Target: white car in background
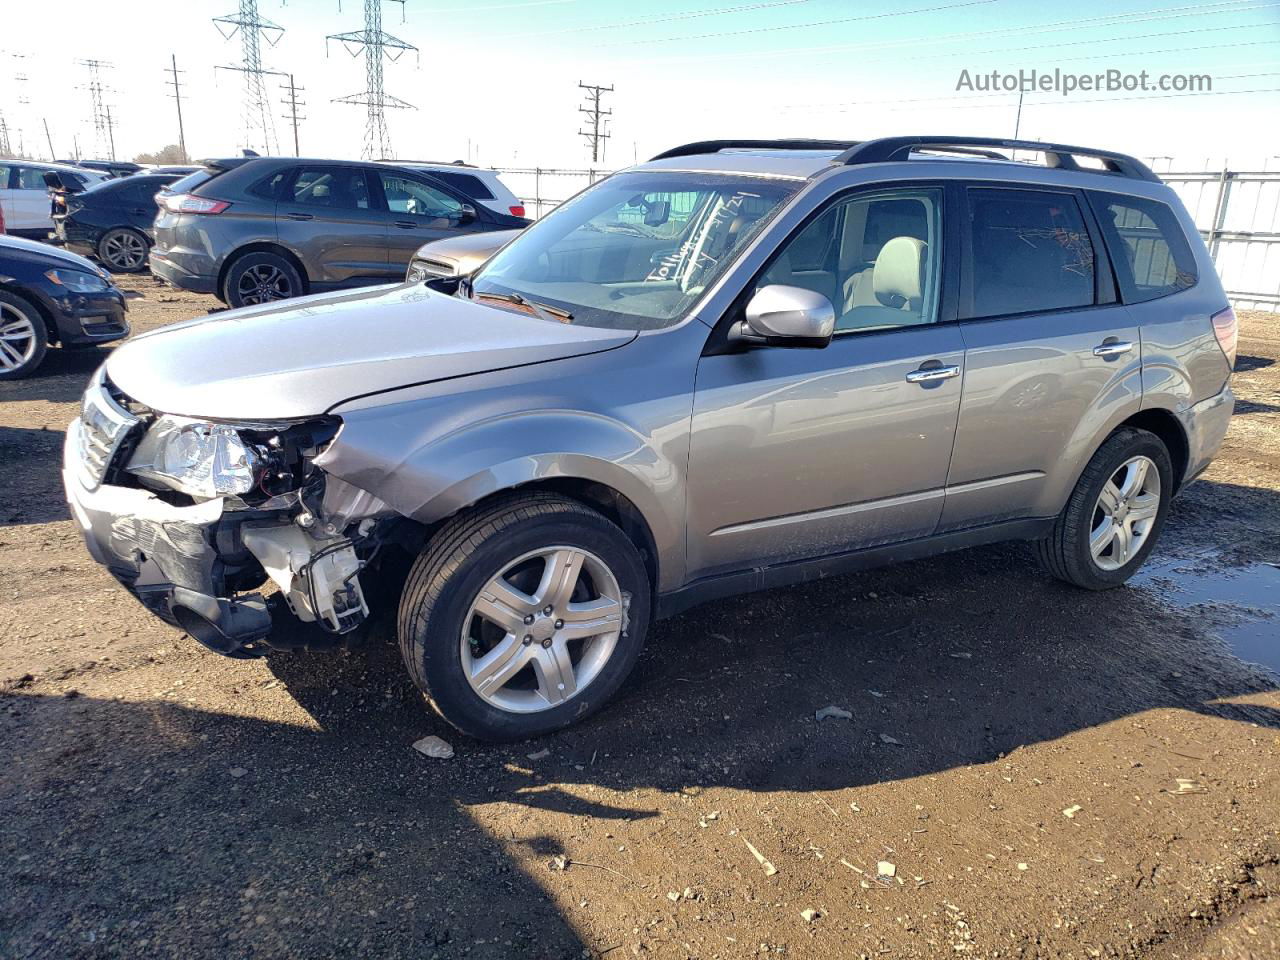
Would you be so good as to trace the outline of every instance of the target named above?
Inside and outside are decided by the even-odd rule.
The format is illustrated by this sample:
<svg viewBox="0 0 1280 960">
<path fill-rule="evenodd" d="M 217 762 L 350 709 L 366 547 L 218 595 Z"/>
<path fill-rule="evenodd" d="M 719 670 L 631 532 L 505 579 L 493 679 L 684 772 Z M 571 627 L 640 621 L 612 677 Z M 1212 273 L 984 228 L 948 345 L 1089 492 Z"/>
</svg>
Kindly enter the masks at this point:
<svg viewBox="0 0 1280 960">
<path fill-rule="evenodd" d="M 438 179 L 482 205 L 502 215 L 526 217 L 524 204 L 501 180 L 496 171 L 478 167 L 460 161 L 450 162 L 383 160 L 401 167 L 418 170 Z"/>
<path fill-rule="evenodd" d="M 0 159 L 0 207 L 3 211 L 8 233 L 44 241 L 54 228 L 49 191 L 44 175 L 49 172 L 57 173 L 65 186 L 73 192 L 79 192 L 110 177 L 106 174 L 68 164 L 12 159 Z"/>
</svg>

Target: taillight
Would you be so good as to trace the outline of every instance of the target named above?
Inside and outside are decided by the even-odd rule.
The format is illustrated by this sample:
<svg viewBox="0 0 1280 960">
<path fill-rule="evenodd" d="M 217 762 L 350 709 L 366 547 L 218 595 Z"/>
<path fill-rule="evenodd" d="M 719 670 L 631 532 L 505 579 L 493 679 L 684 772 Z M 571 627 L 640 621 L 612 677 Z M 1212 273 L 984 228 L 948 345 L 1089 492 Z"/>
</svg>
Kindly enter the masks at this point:
<svg viewBox="0 0 1280 960">
<path fill-rule="evenodd" d="M 525 207 L 522 205 L 511 205 L 509 208 L 509 212 L 514 216 L 521 217 L 525 217 Z"/>
<path fill-rule="evenodd" d="M 1238 331 L 1238 322 L 1232 306 L 1227 308 L 1213 315 L 1211 320 L 1215 336 L 1228 362 L 1230 369 L 1234 369 L 1237 353 Z"/>
<path fill-rule="evenodd" d="M 201 197 L 190 194 L 171 194 L 163 197 L 160 202 L 166 210 L 176 213 L 199 214 L 211 215 L 221 213 L 231 205 L 229 202 Z"/>
</svg>

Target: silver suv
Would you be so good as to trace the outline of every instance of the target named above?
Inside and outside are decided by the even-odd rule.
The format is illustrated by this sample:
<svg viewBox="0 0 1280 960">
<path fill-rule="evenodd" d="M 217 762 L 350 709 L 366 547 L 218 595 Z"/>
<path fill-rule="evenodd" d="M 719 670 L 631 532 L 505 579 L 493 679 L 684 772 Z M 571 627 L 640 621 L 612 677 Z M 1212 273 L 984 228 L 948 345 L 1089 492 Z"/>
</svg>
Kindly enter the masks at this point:
<svg viewBox="0 0 1280 960">
<path fill-rule="evenodd" d="M 91 552 L 149 609 L 217 652 L 237 657 L 348 634 L 381 605 L 393 610 L 408 672 L 445 719 L 475 737 L 512 740 L 549 732 L 590 714 L 620 688 L 653 620 L 707 600 L 999 540 L 1032 540 L 1049 574 L 1093 590 L 1122 585 L 1153 550 L 1172 497 L 1210 463 L 1231 419 L 1235 318 L 1191 220 L 1172 192 L 1135 158 L 1054 144 L 945 137 L 899 137 L 865 142 L 717 141 L 682 146 L 595 184 L 528 229 L 474 273 L 237 310 L 151 332 L 118 349 L 95 376 L 66 438 L 64 485 Z M 1013 150 L 1035 151 L 1045 164 L 1010 161 Z M 314 627 L 287 630 L 289 615 Z"/>
</svg>

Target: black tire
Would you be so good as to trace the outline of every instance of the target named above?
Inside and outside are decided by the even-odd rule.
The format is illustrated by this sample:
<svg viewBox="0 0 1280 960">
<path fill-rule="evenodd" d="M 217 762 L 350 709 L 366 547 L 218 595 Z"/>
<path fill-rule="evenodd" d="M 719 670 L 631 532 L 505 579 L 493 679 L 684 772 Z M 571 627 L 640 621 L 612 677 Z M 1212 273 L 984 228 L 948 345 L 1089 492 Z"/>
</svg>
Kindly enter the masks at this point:
<svg viewBox="0 0 1280 960">
<path fill-rule="evenodd" d="M 1042 567 L 1054 577 L 1086 589 L 1103 590 L 1120 586 L 1136 572 L 1153 549 L 1166 519 L 1174 484 L 1173 468 L 1167 448 L 1156 435 L 1138 428 L 1124 427 L 1113 433 L 1102 445 L 1090 460 L 1048 537 L 1037 542 L 1037 558 Z M 1145 456 L 1156 465 L 1160 479 L 1159 505 L 1155 518 L 1141 545 L 1123 565 L 1109 570 L 1099 566 L 1090 549 L 1090 534 L 1094 527 L 1096 507 L 1104 486 L 1125 463 L 1136 456 Z"/>
<path fill-rule="evenodd" d="M 20 324 L 23 332 L 30 330 L 30 336 L 20 341 L 6 340 L 0 344 L 0 350 L 4 355 L 0 360 L 0 380 L 16 380 L 28 376 L 38 368 L 44 359 L 48 348 L 49 332 L 44 317 L 35 305 L 24 297 L 0 289 L 0 330 L 10 329 L 15 335 Z"/>
<path fill-rule="evenodd" d="M 410 570 L 400 602 L 397 630 L 402 654 L 411 677 L 435 709 L 450 724 L 474 738 L 495 741 L 512 741 L 537 737 L 566 726 L 596 711 L 617 691 L 631 671 L 643 645 L 650 617 L 651 599 L 650 582 L 640 554 L 627 536 L 604 516 L 574 500 L 541 492 L 504 496 L 446 523 L 430 540 Z M 515 559 L 550 545 L 567 545 L 591 552 L 606 564 L 622 590 L 625 610 L 621 632 L 611 655 L 591 682 L 563 703 L 531 713 L 519 713 L 497 708 L 474 691 L 464 671 L 461 643 L 467 615 L 482 587 Z"/>
<path fill-rule="evenodd" d="M 131 228 L 117 227 L 105 232 L 99 240 L 96 248 L 98 260 L 113 273 L 137 273 L 147 268 L 150 244 L 144 234 Z"/>
<path fill-rule="evenodd" d="M 221 299 L 232 307 L 238 307 L 283 300 L 302 295 L 305 291 L 303 280 L 294 265 L 285 257 L 265 251 L 257 251 L 238 256 L 230 265 L 224 279 Z"/>
</svg>

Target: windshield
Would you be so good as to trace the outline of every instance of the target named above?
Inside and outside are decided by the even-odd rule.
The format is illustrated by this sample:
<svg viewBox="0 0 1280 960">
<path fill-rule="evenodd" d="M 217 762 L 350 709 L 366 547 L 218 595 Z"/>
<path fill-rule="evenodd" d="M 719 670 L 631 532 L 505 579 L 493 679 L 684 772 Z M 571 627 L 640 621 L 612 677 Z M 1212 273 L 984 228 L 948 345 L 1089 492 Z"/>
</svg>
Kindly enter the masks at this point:
<svg viewBox="0 0 1280 960">
<path fill-rule="evenodd" d="M 471 295 L 560 322 L 629 330 L 656 329 L 674 324 L 798 188 L 800 183 L 728 175 L 668 172 L 637 172 L 614 175 L 555 209 L 494 256 L 471 281 Z"/>
</svg>

